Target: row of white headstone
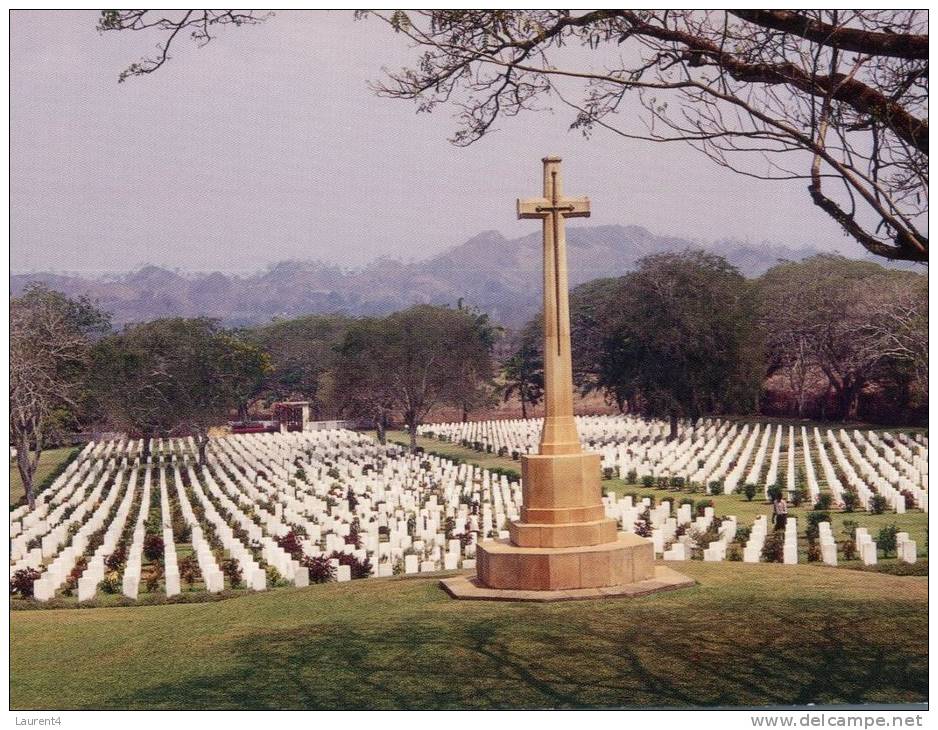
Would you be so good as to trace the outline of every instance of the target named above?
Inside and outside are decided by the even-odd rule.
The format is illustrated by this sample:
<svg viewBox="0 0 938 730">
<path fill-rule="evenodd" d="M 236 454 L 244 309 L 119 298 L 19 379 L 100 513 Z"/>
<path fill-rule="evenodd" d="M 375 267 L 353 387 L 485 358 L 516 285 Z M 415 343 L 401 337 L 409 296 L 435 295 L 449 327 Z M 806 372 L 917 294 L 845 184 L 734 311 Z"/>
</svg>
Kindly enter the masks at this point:
<svg viewBox="0 0 938 730">
<path fill-rule="evenodd" d="M 632 471 L 639 477 L 678 477 L 707 486 L 714 481 L 722 483 L 724 493 L 730 494 L 742 484 L 762 485 L 766 497 L 770 486 L 778 482 L 784 429 L 783 425 L 741 425 L 717 419 L 700 419 L 696 423 L 682 422 L 678 438 L 670 441 L 664 421 L 647 421 L 630 416 L 577 417 L 582 445 L 601 454 L 603 468 L 616 469 L 621 477 Z M 903 490 L 911 492 L 917 507 L 927 511 L 927 437 L 901 434 L 877 436 L 873 431 L 839 430 L 839 443 L 830 429 L 827 436 L 839 469 L 846 475 L 849 488 L 856 492 L 860 506 L 867 510 L 874 495 L 884 496 L 890 509 L 902 514 L 906 508 Z M 526 454 L 536 450 L 542 419 L 518 419 L 470 423 L 439 423 L 420 426 L 418 432 L 449 440 L 481 445 L 491 451 L 507 450 Z M 846 487 L 838 480 L 836 469 L 828 457 L 818 428 L 813 429 L 813 441 L 806 427 L 800 427 L 800 440 L 793 426 L 787 427 L 784 485 L 790 493 L 798 487 L 796 450 L 799 439 L 804 463 L 806 498 L 813 505 L 823 489 L 813 462 L 816 453 L 835 506 L 842 506 Z M 769 452 L 769 465 L 763 479 L 763 465 Z"/>
<path fill-rule="evenodd" d="M 339 430 L 287 434 L 241 435 L 215 439 L 208 446 L 205 465 L 196 465 L 197 451 L 193 439 L 166 440 L 152 445 L 150 459 L 143 460 L 143 443 L 134 440 L 88 445 L 44 496 L 36 511 L 11 513 L 21 531 L 12 541 L 11 562 L 15 568 L 28 562 L 44 572 L 37 584 L 37 597 L 45 601 L 62 586 L 94 533 L 103 531 L 103 542 L 93 555 L 79 581 L 79 600 L 93 599 L 105 572 L 104 560 L 126 533 L 131 545 L 120 583 L 125 596 L 137 597 L 141 575 L 141 559 L 152 481 L 158 473 L 164 554 L 166 595 L 178 594 L 180 579 L 172 523 L 172 501 L 176 502 L 192 535 L 191 542 L 207 591 L 222 591 L 225 578 L 204 530 L 210 526 L 222 550 L 236 560 L 247 586 L 255 590 L 266 589 L 266 565 L 297 586 L 308 583 L 308 570 L 277 541 L 292 530 L 299 535 L 304 556 L 329 558 L 340 580 L 350 577 L 349 566 L 338 564 L 335 551 L 371 561 L 374 576 L 473 567 L 477 540 L 507 536 L 506 522 L 519 516 L 522 497 L 521 484 L 476 467 L 428 455 L 405 454 L 397 447 L 383 447 L 366 435 Z M 739 474 L 738 463 L 752 457 L 764 462 L 774 429 L 707 422 L 683 441 L 658 443 L 658 453 L 669 453 L 674 464 L 690 455 L 701 456 L 707 468 Z M 647 498 L 638 503 L 611 495 L 604 500 L 607 515 L 620 521 L 621 529 L 632 532 L 647 508 L 655 551 L 668 559 L 685 559 L 690 539 L 677 539 L 678 526 L 685 525 L 704 534 L 714 521 L 713 508 L 694 518 L 690 504 L 674 509 L 667 500 L 653 507 Z M 721 522 L 718 539 L 703 547 L 705 560 L 723 560 L 736 532 L 736 519 Z M 758 560 L 765 537 L 765 519 L 760 517 L 754 525 L 744 553 Z M 126 529 L 132 504 L 140 491 L 140 508 Z M 780 426 L 774 432 L 773 460 L 782 436 Z M 822 464 L 826 463 L 818 431 L 814 434 Z M 361 546 L 348 543 L 354 526 Z M 29 543 L 41 538 L 41 548 L 26 549 Z M 889 464 L 907 455 L 897 449 Z M 101 499 L 107 480 L 114 480 L 105 498 Z M 699 441 L 700 450 L 679 449 Z M 199 503 L 199 518 L 189 500 Z M 659 437 L 646 429 L 650 442 Z"/>
</svg>

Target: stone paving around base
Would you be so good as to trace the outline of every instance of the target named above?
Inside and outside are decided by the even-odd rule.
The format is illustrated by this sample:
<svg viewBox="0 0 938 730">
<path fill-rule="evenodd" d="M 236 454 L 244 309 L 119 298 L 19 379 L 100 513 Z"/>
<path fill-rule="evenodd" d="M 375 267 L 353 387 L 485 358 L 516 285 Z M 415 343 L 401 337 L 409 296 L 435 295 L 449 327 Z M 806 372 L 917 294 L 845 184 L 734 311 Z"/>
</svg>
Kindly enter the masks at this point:
<svg viewBox="0 0 938 730">
<path fill-rule="evenodd" d="M 656 565 L 654 578 L 633 583 L 607 587 L 559 590 L 517 590 L 493 589 L 481 584 L 474 574 L 469 574 L 442 579 L 439 583 L 447 593 L 454 598 L 464 600 L 513 601 L 532 602 L 548 602 L 618 598 L 634 598 L 655 593 L 691 587 L 696 584 L 694 580 L 667 566 Z"/>
</svg>

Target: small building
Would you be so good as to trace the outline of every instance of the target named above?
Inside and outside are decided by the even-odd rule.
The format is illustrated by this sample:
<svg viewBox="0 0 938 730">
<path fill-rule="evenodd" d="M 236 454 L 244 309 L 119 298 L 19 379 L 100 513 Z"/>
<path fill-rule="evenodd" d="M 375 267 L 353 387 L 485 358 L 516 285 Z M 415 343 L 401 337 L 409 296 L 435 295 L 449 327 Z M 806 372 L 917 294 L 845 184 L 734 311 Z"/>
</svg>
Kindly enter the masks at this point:
<svg viewBox="0 0 938 730">
<path fill-rule="evenodd" d="M 274 420 L 279 422 L 280 432 L 304 431 L 309 422 L 310 410 L 310 405 L 308 401 L 294 401 L 290 402 L 278 402 L 273 405 L 273 412 Z"/>
</svg>

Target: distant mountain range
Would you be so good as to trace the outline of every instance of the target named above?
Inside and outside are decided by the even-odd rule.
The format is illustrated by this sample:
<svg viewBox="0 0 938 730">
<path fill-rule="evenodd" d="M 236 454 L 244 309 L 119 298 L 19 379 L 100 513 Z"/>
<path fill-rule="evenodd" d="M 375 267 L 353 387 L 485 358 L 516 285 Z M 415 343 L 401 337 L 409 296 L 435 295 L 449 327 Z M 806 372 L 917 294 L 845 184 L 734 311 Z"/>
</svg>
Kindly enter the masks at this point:
<svg viewBox="0 0 938 730">
<path fill-rule="evenodd" d="M 112 314 L 115 325 L 169 316 L 210 316 L 230 325 L 253 324 L 312 313 L 383 314 L 419 303 L 454 304 L 460 299 L 489 313 L 496 321 L 514 327 L 524 323 L 539 308 L 541 280 L 540 232 L 510 241 L 496 231 L 485 231 L 463 244 L 431 258 L 411 263 L 382 258 L 354 271 L 315 261 L 284 261 L 256 274 L 183 273 L 149 265 L 131 273 L 94 276 L 42 272 L 11 275 L 11 289 L 15 296 L 32 280 L 69 295 L 87 295 Z M 698 247 L 702 244 L 676 237 L 658 236 L 639 226 L 587 226 L 567 228 L 570 287 L 596 278 L 622 275 L 648 254 Z M 702 246 L 724 256 L 747 276 L 758 276 L 781 260 L 800 260 L 819 252 L 814 248 L 744 243 L 726 240 Z"/>
</svg>

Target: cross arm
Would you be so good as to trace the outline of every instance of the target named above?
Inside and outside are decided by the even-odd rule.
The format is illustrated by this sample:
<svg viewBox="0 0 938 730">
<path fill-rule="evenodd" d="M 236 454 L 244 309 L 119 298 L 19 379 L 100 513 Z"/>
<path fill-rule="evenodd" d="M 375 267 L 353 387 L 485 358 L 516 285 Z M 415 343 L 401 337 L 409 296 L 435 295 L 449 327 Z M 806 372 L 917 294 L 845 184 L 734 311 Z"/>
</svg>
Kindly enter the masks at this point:
<svg viewBox="0 0 938 730">
<path fill-rule="evenodd" d="M 590 217 L 590 201 L 588 197 L 578 197 L 576 198 L 563 198 L 560 202 L 558 206 L 561 210 L 562 215 L 566 217 Z"/>
<path fill-rule="evenodd" d="M 519 219 L 534 218 L 543 218 L 550 213 L 543 209 L 550 206 L 550 201 L 546 198 L 533 198 L 529 199 L 517 199 L 517 215 Z"/>
</svg>

